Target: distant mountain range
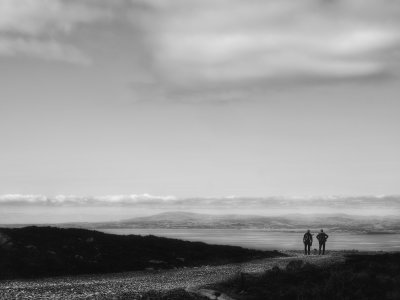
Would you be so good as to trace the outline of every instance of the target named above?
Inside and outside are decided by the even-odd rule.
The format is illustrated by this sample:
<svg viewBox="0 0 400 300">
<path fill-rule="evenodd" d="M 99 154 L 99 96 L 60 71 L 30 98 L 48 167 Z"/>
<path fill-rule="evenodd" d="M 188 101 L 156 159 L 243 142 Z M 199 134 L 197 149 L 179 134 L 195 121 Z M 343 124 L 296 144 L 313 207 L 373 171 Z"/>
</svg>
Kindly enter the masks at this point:
<svg viewBox="0 0 400 300">
<path fill-rule="evenodd" d="M 189 212 L 168 212 L 145 217 L 139 217 L 113 222 L 69 224 L 63 224 L 63 226 L 77 226 L 94 229 L 109 228 L 160 228 L 214 229 L 257 229 L 269 231 L 303 231 L 309 228 L 315 230 L 323 228 L 332 232 L 379 233 L 400 233 L 400 219 L 396 217 L 359 216 L 340 214 L 305 215 L 301 214 L 293 214 L 282 216 L 233 215 L 223 215 L 201 214 Z"/>
</svg>

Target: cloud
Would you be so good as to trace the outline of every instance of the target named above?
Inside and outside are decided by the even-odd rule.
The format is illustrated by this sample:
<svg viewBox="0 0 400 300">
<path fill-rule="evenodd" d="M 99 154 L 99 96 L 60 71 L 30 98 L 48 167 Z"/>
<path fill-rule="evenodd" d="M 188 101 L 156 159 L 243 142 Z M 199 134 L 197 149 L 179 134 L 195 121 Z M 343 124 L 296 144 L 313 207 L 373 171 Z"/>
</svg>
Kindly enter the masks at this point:
<svg viewBox="0 0 400 300">
<path fill-rule="evenodd" d="M 73 46 L 53 41 L 42 41 L 34 39 L 30 39 L 16 38 L 10 39 L 0 37 L 0 55 L 5 56 L 17 56 L 21 55 L 38 58 L 51 61 L 62 61 L 70 63 L 86 65 L 91 63 L 91 59 L 79 50 Z"/>
<path fill-rule="evenodd" d="M 144 205 L 148 206 L 155 203 L 162 204 L 171 201 L 179 200 L 173 196 L 156 196 L 148 194 L 144 194 L 138 195 L 134 194 L 130 195 L 118 195 L 96 196 L 89 196 L 59 195 L 51 197 L 43 195 L 34 195 L 12 194 L 7 194 L 5 195 L 0 195 L 0 205 L 35 205 L 42 206 L 40 205 L 57 206 L 81 206 L 116 205 Z"/>
<path fill-rule="evenodd" d="M 361 0 L 304 0 L 300 1 L 282 0 L 252 0 L 248 1 L 234 0 L 197 0 L 189 1 L 177 0 L 165 1 L 151 0 L 147 2 L 152 8 L 151 22 L 144 22 L 142 26 L 147 27 L 154 61 L 153 68 L 155 84 L 166 97 L 197 97 L 199 91 L 207 97 L 224 99 L 227 91 L 242 98 L 244 85 L 249 90 L 264 90 L 266 86 L 281 83 L 303 82 L 305 77 L 310 82 L 322 80 L 333 82 L 345 80 L 356 80 L 384 75 L 392 72 L 393 65 L 391 61 L 393 49 L 398 49 L 400 44 L 400 34 L 398 30 L 400 23 L 400 5 L 395 1 Z"/>
<path fill-rule="evenodd" d="M 57 32 L 62 32 L 66 33 L 71 32 L 74 28 L 80 24 L 91 23 L 109 17 L 110 13 L 95 4 L 95 1 L 57 0 L 0 0 L 0 31 L 5 32 L 11 32 L 30 35 L 45 35 Z"/>
<path fill-rule="evenodd" d="M 70 35 L 81 25 L 86 24 L 91 24 L 103 20 L 108 19 L 112 17 L 110 10 L 105 6 L 103 1 L 77 0 L 20 0 L 16 1 L 10 0 L 0 0 L 0 55 L 13 56 L 24 55 L 47 60 L 54 60 L 63 61 L 68 63 L 87 64 L 90 62 L 88 55 L 84 54 L 75 46 L 59 41 L 64 37 Z"/>
<path fill-rule="evenodd" d="M 69 195 L 60 195 L 52 197 L 41 195 L 24 195 L 12 194 L 0 196 L 0 206 L 16 206 L 20 207 L 27 206 L 44 207 L 124 207 L 151 211 L 155 210 L 160 211 L 204 211 L 223 214 L 230 213 L 238 213 L 269 214 L 273 215 L 280 214 L 305 213 L 345 213 L 359 215 L 394 215 L 400 213 L 400 196 L 360 196 L 356 197 L 338 196 L 314 197 L 238 197 L 234 196 L 222 197 L 213 197 L 179 198 L 172 196 L 156 196 L 147 194 L 137 195 L 124 195 L 90 196 L 86 197 Z"/>
<path fill-rule="evenodd" d="M 63 61 L 71 63 L 86 63 L 90 61 L 91 53 L 84 53 L 82 39 L 77 38 L 87 25 L 99 31 L 107 27 L 107 32 L 127 38 L 123 47 L 134 47 L 135 51 L 129 51 L 131 57 L 122 57 L 126 60 L 138 62 L 132 70 L 132 88 L 137 98 L 191 101 L 215 100 L 223 101 L 260 94 L 277 85 L 307 85 L 320 82 L 331 83 L 388 77 L 397 72 L 396 53 L 400 46 L 400 5 L 398 1 L 382 0 L 216 0 L 113 0 L 0 0 L 0 36 L 3 44 L 0 55 L 26 55 L 42 59 Z M 88 36 L 106 48 L 107 39 L 101 40 L 102 34 Z"/>
</svg>

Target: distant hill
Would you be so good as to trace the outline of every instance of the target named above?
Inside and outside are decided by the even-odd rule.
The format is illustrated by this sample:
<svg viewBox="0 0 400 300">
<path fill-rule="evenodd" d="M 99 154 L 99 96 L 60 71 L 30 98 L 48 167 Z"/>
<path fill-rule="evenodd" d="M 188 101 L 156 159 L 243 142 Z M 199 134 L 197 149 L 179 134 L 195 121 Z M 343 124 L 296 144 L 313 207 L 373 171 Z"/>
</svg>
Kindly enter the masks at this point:
<svg viewBox="0 0 400 300">
<path fill-rule="evenodd" d="M 82 228 L 94 230 L 99 229 L 117 229 L 121 228 L 154 229 L 160 228 L 165 229 L 251 229 L 270 231 L 281 231 L 302 232 L 307 229 L 315 231 L 322 228 L 334 232 L 345 232 L 363 234 L 367 234 L 400 233 L 400 219 L 396 216 L 365 216 L 341 214 L 292 214 L 280 216 L 235 215 L 231 214 L 224 215 L 204 214 L 189 212 L 167 212 L 149 216 L 125 219 L 120 221 L 84 223 L 40 224 L 46 226 L 50 225 L 65 228 Z M 31 224 L 8 224 L 2 226 L 8 228 L 19 228 L 28 226 Z"/>
<path fill-rule="evenodd" d="M 229 215 L 222 215 L 200 214 L 188 212 L 168 212 L 146 217 L 141 217 L 128 219 L 115 222 L 94 223 L 80 224 L 84 227 L 99 228 L 185 228 L 192 229 L 196 228 L 213 229 L 260 229 L 270 231 L 302 231 L 308 228 L 315 230 L 322 228 L 332 231 L 339 232 L 370 233 L 400 233 L 400 219 L 393 217 L 358 216 L 341 214 L 328 214 L 312 215 L 294 214 L 282 216 Z"/>
<path fill-rule="evenodd" d="M 282 254 L 275 251 L 262 251 L 246 249 L 240 247 L 211 245 L 200 242 L 190 242 L 173 239 L 150 236 L 141 236 L 131 235 L 127 236 L 107 234 L 96 231 L 83 229 L 66 229 L 51 227 L 38 227 L 33 226 L 21 228 L 0 228 L 0 279 L 23 277 L 33 277 L 75 274 L 117 272 L 150 269 L 160 269 L 190 266 L 221 264 L 232 262 L 239 262 L 252 259 L 278 256 Z"/>
</svg>

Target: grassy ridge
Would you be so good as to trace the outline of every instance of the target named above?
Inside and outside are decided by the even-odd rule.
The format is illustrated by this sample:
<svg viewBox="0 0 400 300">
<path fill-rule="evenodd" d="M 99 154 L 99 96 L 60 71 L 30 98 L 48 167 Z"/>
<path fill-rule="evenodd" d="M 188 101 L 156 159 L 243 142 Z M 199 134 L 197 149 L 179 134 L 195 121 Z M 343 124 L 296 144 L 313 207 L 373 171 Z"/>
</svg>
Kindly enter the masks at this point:
<svg viewBox="0 0 400 300">
<path fill-rule="evenodd" d="M 64 229 L 52 227 L 38 227 L 33 226 L 22 228 L 0 228 L 0 278 L 36 277 L 93 273 L 100 273 L 117 272 L 150 269 L 165 269 L 177 267 L 206 265 L 245 261 L 251 259 L 280 256 L 277 251 L 263 251 L 244 249 L 240 247 L 212 245 L 199 242 L 190 242 L 153 236 L 141 236 L 131 235 L 127 236 L 108 234 L 91 230 L 79 229 Z"/>
<path fill-rule="evenodd" d="M 305 264 L 301 261 L 293 261 L 283 270 L 276 267 L 259 277 L 251 277 L 244 280 L 237 278 L 219 285 L 214 288 L 229 294 L 234 298 L 242 300 L 271 299 L 300 300 L 304 299 L 317 300 L 351 299 L 355 300 L 374 299 L 378 300 L 385 299 L 395 300 L 400 298 L 400 253 L 386 254 L 366 255 L 360 254 L 350 255 L 345 262 L 323 267 L 319 267 L 309 264 Z"/>
</svg>

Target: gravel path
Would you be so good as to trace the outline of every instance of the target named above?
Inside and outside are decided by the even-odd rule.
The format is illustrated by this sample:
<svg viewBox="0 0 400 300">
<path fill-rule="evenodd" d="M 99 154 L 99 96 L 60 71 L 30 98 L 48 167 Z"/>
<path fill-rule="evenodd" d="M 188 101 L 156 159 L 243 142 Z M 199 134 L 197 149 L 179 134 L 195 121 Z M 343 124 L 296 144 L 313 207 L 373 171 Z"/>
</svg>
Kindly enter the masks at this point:
<svg viewBox="0 0 400 300">
<path fill-rule="evenodd" d="M 344 259 L 343 253 L 336 252 L 323 256 L 305 256 L 298 253 L 290 252 L 291 257 L 275 258 L 258 260 L 239 264 L 232 264 L 217 266 L 205 266 L 197 268 L 190 268 L 156 271 L 128 272 L 124 273 L 62 277 L 33 280 L 24 280 L 0 281 L 0 300 L 7 299 L 7 300 L 16 299 L 118 299 L 123 295 L 135 295 L 152 290 L 168 290 L 180 288 L 193 289 L 206 285 L 226 280 L 242 272 L 251 273 L 259 273 L 275 266 L 284 267 L 289 261 L 300 259 L 312 263 L 321 265 L 336 262 Z"/>
</svg>

